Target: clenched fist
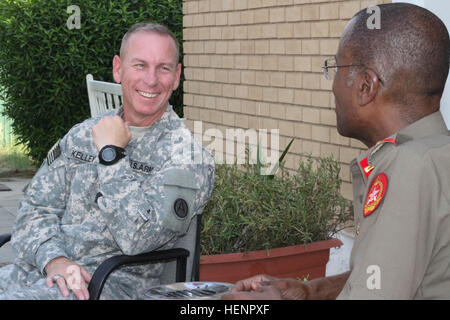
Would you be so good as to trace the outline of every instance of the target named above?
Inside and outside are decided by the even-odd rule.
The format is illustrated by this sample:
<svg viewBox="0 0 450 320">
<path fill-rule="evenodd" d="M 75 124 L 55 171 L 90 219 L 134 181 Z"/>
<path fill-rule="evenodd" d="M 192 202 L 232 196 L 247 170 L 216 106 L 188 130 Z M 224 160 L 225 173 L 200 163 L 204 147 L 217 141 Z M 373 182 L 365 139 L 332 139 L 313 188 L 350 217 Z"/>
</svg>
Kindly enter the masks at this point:
<svg viewBox="0 0 450 320">
<path fill-rule="evenodd" d="M 100 120 L 97 124 L 93 126 L 92 130 L 94 143 L 99 151 L 106 145 L 112 145 L 117 146 L 123 148 L 127 145 L 131 138 L 130 130 L 126 122 L 119 116 L 107 116 Z"/>
</svg>

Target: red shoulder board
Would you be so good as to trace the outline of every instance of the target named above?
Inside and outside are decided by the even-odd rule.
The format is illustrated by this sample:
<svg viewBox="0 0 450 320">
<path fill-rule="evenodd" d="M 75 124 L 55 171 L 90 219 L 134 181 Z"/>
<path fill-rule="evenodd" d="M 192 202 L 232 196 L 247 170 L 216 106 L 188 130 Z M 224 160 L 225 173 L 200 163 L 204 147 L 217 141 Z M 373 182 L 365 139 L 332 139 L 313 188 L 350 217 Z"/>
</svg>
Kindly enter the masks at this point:
<svg viewBox="0 0 450 320">
<path fill-rule="evenodd" d="M 381 202 L 386 193 L 388 185 L 388 179 L 385 173 L 380 173 L 373 181 L 369 189 L 368 194 L 366 198 L 363 211 L 363 215 L 366 217 L 376 210 L 376 209 Z"/>
</svg>

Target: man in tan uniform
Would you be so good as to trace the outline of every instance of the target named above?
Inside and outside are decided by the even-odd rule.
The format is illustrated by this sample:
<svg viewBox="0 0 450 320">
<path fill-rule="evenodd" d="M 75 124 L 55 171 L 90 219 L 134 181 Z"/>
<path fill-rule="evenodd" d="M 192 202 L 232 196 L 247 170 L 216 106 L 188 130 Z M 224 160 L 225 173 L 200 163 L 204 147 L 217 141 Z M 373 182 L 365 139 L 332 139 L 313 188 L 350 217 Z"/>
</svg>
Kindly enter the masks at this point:
<svg viewBox="0 0 450 320">
<path fill-rule="evenodd" d="M 306 282 L 260 275 L 237 283 L 233 293 L 223 297 L 229 299 L 262 298 L 312 299 L 450 299 L 450 134 L 439 111 L 440 101 L 449 69 L 450 41 L 445 25 L 432 13 L 415 5 L 396 3 L 379 6 L 381 13 L 381 29 L 368 29 L 366 22 L 368 16 L 365 9 L 355 15 L 345 29 L 334 61 L 327 60 L 324 67 L 327 78 L 334 74 L 333 90 L 336 100 L 337 127 L 341 135 L 358 139 L 370 148 L 351 163 L 354 194 L 354 209 L 357 234 L 351 256 L 350 271 L 339 275 L 316 279 Z"/>
</svg>

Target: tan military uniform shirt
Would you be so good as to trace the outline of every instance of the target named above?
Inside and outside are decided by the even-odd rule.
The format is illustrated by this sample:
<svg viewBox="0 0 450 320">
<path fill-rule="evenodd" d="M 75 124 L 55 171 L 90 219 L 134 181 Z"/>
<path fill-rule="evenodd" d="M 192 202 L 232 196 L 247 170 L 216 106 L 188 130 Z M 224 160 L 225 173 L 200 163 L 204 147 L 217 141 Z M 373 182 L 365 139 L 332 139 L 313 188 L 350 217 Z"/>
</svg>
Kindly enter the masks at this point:
<svg viewBox="0 0 450 320">
<path fill-rule="evenodd" d="M 450 299 L 450 134 L 439 111 L 419 120 L 361 155 L 351 163 L 353 181 L 355 222 L 357 234 L 352 251 L 350 261 L 351 275 L 337 299 Z M 382 188 L 373 188 L 372 184 L 383 172 L 388 181 L 380 184 Z M 374 210 L 370 212 L 372 204 L 378 204 Z M 363 214 L 365 205 L 368 215 Z M 383 187 L 385 194 L 381 196 Z"/>
</svg>

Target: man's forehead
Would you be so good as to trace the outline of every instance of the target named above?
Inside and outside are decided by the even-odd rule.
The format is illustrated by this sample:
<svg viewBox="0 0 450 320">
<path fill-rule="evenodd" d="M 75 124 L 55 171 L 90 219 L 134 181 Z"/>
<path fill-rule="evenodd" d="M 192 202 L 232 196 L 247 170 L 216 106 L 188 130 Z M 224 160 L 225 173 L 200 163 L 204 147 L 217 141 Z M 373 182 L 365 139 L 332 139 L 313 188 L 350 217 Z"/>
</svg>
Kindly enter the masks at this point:
<svg viewBox="0 0 450 320">
<path fill-rule="evenodd" d="M 149 56 L 144 54 L 140 54 L 137 52 L 131 51 L 126 54 L 126 60 L 130 62 L 131 63 L 146 63 L 150 61 L 150 60 L 154 60 Z M 161 55 L 159 60 L 158 58 L 158 64 L 163 65 L 163 64 L 170 65 L 175 65 L 179 64 L 174 61 L 175 58 L 167 55 L 163 55 L 162 57 Z"/>
<path fill-rule="evenodd" d="M 127 41 L 123 55 L 126 55 L 128 59 L 139 59 L 144 60 L 144 56 L 146 52 L 145 46 L 156 39 L 164 41 L 161 43 L 156 44 L 160 49 L 161 45 L 165 43 L 169 47 L 173 57 L 175 58 L 176 54 L 176 46 L 173 40 L 170 36 L 158 34 L 157 32 L 147 31 L 142 30 L 131 34 Z M 171 59 L 171 57 L 167 57 L 167 61 Z M 163 49 L 167 48 L 162 48 Z"/>
</svg>

